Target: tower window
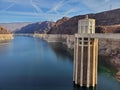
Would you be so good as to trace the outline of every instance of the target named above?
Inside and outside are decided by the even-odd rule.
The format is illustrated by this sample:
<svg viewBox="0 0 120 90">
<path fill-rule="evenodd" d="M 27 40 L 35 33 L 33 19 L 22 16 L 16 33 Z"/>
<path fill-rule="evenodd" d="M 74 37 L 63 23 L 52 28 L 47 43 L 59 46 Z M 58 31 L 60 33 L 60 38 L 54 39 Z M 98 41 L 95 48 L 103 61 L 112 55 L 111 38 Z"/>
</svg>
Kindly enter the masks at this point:
<svg viewBox="0 0 120 90">
<path fill-rule="evenodd" d="M 81 33 L 83 32 L 83 26 L 81 26 L 80 34 Z"/>
<path fill-rule="evenodd" d="M 88 33 L 88 26 L 85 26 L 85 33 Z"/>
<path fill-rule="evenodd" d="M 92 29 L 90 27 L 90 33 L 92 33 Z"/>
</svg>

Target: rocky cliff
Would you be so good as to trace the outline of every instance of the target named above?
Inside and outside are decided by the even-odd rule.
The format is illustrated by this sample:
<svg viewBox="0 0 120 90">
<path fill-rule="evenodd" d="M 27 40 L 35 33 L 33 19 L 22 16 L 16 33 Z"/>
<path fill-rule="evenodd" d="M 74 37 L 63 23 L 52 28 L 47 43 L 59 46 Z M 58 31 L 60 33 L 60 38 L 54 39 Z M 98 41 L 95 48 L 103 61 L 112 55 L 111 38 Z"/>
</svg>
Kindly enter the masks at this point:
<svg viewBox="0 0 120 90">
<path fill-rule="evenodd" d="M 4 27 L 0 26 L 0 43 L 4 41 L 13 39 L 13 35 L 6 29 Z"/>
<path fill-rule="evenodd" d="M 117 70 L 116 76 L 118 80 L 119 79 L 120 81 L 120 40 L 109 40 L 111 39 L 106 40 L 102 39 L 104 40 L 100 39 L 99 42 L 99 54 L 102 58 L 102 55 L 105 59 L 105 62 L 110 64 L 111 66 Z"/>
<path fill-rule="evenodd" d="M 102 32 L 120 32 L 120 25 L 119 27 L 120 21 L 120 16 L 119 18 L 120 13 L 120 9 L 114 9 L 116 10 L 107 11 L 99 13 L 93 14 L 88 14 L 89 18 L 92 18 L 96 19 L 96 31 L 97 33 Z M 63 18 L 57 21 L 53 27 L 52 27 L 48 33 L 51 34 L 49 33 L 56 34 L 72 34 L 77 33 L 78 27 L 78 20 L 85 18 L 85 15 L 78 15 L 80 16 L 75 16 L 69 19 Z"/>
<path fill-rule="evenodd" d="M 0 34 L 10 34 L 10 31 L 9 31 L 3 27 L 1 25 L 0 28 Z"/>
</svg>

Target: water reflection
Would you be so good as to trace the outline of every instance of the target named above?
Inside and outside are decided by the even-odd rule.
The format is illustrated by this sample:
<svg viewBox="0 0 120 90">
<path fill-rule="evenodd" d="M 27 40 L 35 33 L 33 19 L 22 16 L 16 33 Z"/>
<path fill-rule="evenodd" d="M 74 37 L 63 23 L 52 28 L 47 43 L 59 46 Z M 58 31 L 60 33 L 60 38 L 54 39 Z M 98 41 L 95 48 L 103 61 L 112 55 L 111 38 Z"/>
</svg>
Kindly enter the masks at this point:
<svg viewBox="0 0 120 90">
<path fill-rule="evenodd" d="M 12 41 L 3 41 L 5 42 L 0 42 L 0 59 L 2 60 L 9 52 L 10 50 L 11 52 L 12 45 Z"/>
<path fill-rule="evenodd" d="M 70 60 L 72 64 L 73 62 L 73 56 L 67 51 L 65 47 L 62 47 L 64 46 L 60 43 L 49 43 L 49 44 L 51 48 L 55 53 L 57 57 L 61 59 L 61 60 L 66 60 L 68 57 L 68 60 Z M 65 58 L 66 58 L 66 59 L 65 59 Z"/>
<path fill-rule="evenodd" d="M 74 87 L 74 90 L 96 90 L 96 87 L 93 88 L 93 87 L 88 88 L 84 87 Z"/>
</svg>

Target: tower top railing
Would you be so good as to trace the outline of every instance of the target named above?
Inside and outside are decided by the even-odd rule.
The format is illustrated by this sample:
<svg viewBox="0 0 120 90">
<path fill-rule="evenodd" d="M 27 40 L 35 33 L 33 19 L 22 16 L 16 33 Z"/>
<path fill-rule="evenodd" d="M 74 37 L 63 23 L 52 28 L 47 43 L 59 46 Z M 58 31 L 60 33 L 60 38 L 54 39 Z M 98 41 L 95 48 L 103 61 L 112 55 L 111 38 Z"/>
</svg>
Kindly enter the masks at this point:
<svg viewBox="0 0 120 90">
<path fill-rule="evenodd" d="M 96 33 L 94 34 L 75 34 L 75 37 L 81 37 L 88 38 L 92 38 L 105 39 L 115 39 L 120 40 L 120 34 L 118 33 Z"/>
</svg>

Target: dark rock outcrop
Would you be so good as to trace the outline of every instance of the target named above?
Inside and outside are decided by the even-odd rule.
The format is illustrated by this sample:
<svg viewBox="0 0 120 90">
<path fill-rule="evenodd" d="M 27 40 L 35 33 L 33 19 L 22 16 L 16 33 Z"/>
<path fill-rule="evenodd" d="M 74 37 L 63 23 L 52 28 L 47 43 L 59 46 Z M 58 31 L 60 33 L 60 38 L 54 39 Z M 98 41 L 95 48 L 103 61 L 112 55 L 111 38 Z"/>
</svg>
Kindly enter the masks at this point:
<svg viewBox="0 0 120 90">
<path fill-rule="evenodd" d="M 112 25 L 106 26 L 97 26 L 96 29 L 96 33 L 120 33 L 120 24 L 116 25 Z"/>
</svg>

